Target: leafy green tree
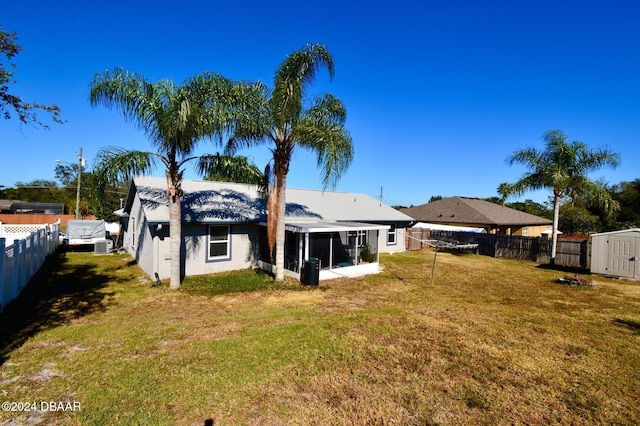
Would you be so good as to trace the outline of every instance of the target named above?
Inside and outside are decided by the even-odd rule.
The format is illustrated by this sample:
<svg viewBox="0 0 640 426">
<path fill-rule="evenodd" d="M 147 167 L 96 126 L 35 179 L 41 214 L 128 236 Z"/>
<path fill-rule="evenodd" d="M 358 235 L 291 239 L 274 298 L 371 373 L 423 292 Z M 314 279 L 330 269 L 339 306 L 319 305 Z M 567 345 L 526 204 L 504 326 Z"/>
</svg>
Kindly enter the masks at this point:
<svg viewBox="0 0 640 426">
<path fill-rule="evenodd" d="M 606 166 L 617 167 L 620 161 L 618 154 L 612 152 L 605 148 L 594 150 L 589 149 L 584 143 L 576 141 L 570 143 L 565 133 L 560 130 L 551 130 L 544 133 L 545 150 L 541 151 L 531 147 L 514 152 L 508 159 L 509 164 L 523 164 L 530 170 L 521 179 L 512 185 L 513 194 L 521 194 L 529 190 L 535 190 L 549 188 L 553 190 L 553 214 L 551 264 L 555 263 L 560 202 L 563 196 L 568 196 L 574 199 L 579 194 L 607 211 L 613 211 L 617 208 L 617 204 L 611 197 L 604 186 L 587 178 L 588 173 Z"/>
<path fill-rule="evenodd" d="M 284 223 L 286 203 L 285 195 L 286 187 L 286 179 L 294 151 L 298 148 L 310 150 L 316 154 L 318 166 L 321 170 L 323 187 L 334 186 L 352 161 L 353 155 L 352 139 L 345 128 L 346 109 L 341 100 L 330 94 L 326 94 L 305 105 L 307 88 L 314 81 L 317 71 L 325 67 L 332 79 L 334 75 L 334 65 L 332 56 L 322 44 L 308 44 L 303 49 L 293 52 L 284 60 L 275 73 L 273 91 L 265 90 L 253 116 L 237 126 L 229 142 L 228 149 L 232 152 L 241 147 L 249 147 L 264 143 L 273 143 L 273 172 L 275 183 L 269 190 L 267 207 L 268 211 L 268 234 L 270 253 L 275 249 L 276 280 L 284 280 L 284 253 L 285 231 Z"/>
<path fill-rule="evenodd" d="M 552 211 L 549 210 L 546 205 L 535 202 L 531 199 L 527 199 L 522 202 L 515 202 L 507 203 L 506 206 L 510 208 L 541 217 L 546 218 L 552 218 Z"/>
<path fill-rule="evenodd" d="M 631 182 L 625 181 L 613 186 L 610 190 L 612 198 L 618 202 L 620 206 L 620 209 L 616 217 L 616 224 L 618 229 L 623 229 L 631 227 L 636 227 L 640 226 L 640 179 L 637 179 Z M 610 223 L 610 229 L 613 224 Z"/>
<path fill-rule="evenodd" d="M 59 188 L 56 182 L 43 179 L 38 179 L 28 182 L 16 182 L 13 188 L 4 188 L 3 193 L 4 198 L 11 200 L 17 200 L 25 202 L 59 203 L 63 203 L 64 192 L 63 189 Z"/>
<path fill-rule="evenodd" d="M 259 99 L 258 85 L 235 83 L 221 75 L 210 73 L 198 74 L 179 86 L 167 79 L 152 83 L 140 75 L 117 68 L 112 71 L 96 75 L 91 85 L 90 100 L 92 105 L 100 104 L 123 113 L 124 117 L 146 133 L 156 151 L 125 150 L 120 148 L 104 148 L 98 155 L 95 169 L 96 177 L 105 186 L 112 182 L 125 180 L 136 174 L 148 174 L 157 167 L 162 167 L 165 171 L 170 218 L 170 289 L 181 287 L 181 202 L 183 195 L 182 182 L 185 165 L 194 160 L 199 160 L 198 170 L 202 173 L 212 164 L 217 164 L 217 160 L 206 156 L 193 156 L 199 142 L 207 138 L 220 142 L 224 134 L 231 131 L 239 115 L 248 114 L 248 108 L 256 103 L 252 96 Z"/>
<path fill-rule="evenodd" d="M 434 195 L 429 198 L 428 203 L 440 200 L 444 199 L 443 198 L 443 196 L 439 195 Z"/>
<path fill-rule="evenodd" d="M 592 215 L 583 205 L 571 205 L 571 203 L 566 203 L 560 207 L 559 228 L 566 234 L 588 234 L 599 231 L 598 230 L 600 219 L 597 215 Z"/>
<path fill-rule="evenodd" d="M 6 119 L 10 119 L 12 109 L 17 115 L 19 120 L 25 124 L 33 124 L 48 128 L 48 126 L 39 121 L 35 110 L 41 110 L 50 114 L 52 120 L 57 123 L 64 123 L 60 118 L 60 110 L 58 106 L 38 103 L 30 103 L 25 101 L 20 97 L 10 92 L 9 86 L 17 82 L 14 77 L 14 70 L 18 67 L 11 61 L 23 49 L 17 42 L 17 36 L 15 32 L 7 32 L 0 25 L 0 113 Z"/>
<path fill-rule="evenodd" d="M 61 183 L 61 187 L 64 192 L 64 201 L 67 212 L 75 214 L 77 197 L 78 166 L 67 163 L 58 163 L 55 168 L 55 178 Z M 81 181 L 80 216 L 95 214 L 91 211 L 90 194 L 90 181 L 92 176 L 82 166 L 81 171 Z"/>
<path fill-rule="evenodd" d="M 109 181 L 102 179 L 101 175 L 92 172 L 82 176 L 83 182 L 87 182 L 87 187 L 82 194 L 87 194 L 91 202 L 87 207 L 86 214 L 90 214 L 94 215 L 98 218 L 110 222 L 118 222 L 119 218 L 113 213 L 121 208 L 123 202 L 128 190 L 129 181 L 120 179 Z M 84 205 L 85 204 L 81 204 L 81 209 Z"/>
</svg>

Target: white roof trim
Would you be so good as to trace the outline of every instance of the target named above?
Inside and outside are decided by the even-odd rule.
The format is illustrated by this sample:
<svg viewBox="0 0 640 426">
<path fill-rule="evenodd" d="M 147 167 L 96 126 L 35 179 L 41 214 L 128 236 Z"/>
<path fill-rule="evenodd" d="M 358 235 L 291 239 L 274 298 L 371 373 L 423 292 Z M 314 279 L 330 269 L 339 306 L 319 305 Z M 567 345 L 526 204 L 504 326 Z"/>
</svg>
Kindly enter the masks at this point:
<svg viewBox="0 0 640 426">
<path fill-rule="evenodd" d="M 591 234 L 591 236 L 597 236 L 606 235 L 619 234 L 633 232 L 631 233 L 636 233 L 640 232 L 640 228 L 630 228 L 630 229 L 611 231 L 607 232 L 597 233 Z"/>
<path fill-rule="evenodd" d="M 285 229 L 292 232 L 301 233 L 315 233 L 334 232 L 349 231 L 372 230 L 387 230 L 391 228 L 389 225 L 381 225 L 357 222 L 347 222 L 320 221 L 316 222 L 289 222 L 285 224 Z"/>
<path fill-rule="evenodd" d="M 419 222 L 415 224 L 414 223 L 413 228 L 424 228 L 433 230 L 454 231 L 468 232 L 479 233 L 486 233 L 486 229 L 481 227 L 473 227 L 459 226 L 440 224 L 421 222 Z"/>
</svg>

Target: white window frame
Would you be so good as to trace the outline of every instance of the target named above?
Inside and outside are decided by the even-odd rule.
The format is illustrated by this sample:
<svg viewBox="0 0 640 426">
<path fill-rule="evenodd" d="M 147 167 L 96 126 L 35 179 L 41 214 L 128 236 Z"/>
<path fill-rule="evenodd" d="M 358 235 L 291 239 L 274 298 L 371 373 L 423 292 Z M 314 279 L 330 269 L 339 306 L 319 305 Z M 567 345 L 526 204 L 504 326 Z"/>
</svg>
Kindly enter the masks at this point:
<svg viewBox="0 0 640 426">
<path fill-rule="evenodd" d="M 207 240 L 207 258 L 210 260 L 230 259 L 231 234 L 229 225 L 209 225 L 207 229 L 208 229 Z M 213 241 L 211 239 L 211 234 L 212 228 L 226 228 L 226 239 Z M 226 253 L 222 255 L 211 255 L 211 248 L 212 244 L 222 244 L 226 244 Z"/>
<path fill-rule="evenodd" d="M 349 231 L 349 236 L 354 236 L 356 237 L 356 241 L 357 247 L 360 247 L 368 243 L 368 234 L 367 230 L 358 230 L 356 231 Z"/>
<path fill-rule="evenodd" d="M 389 246 L 393 245 L 397 245 L 397 230 L 396 226 L 392 224 L 390 229 L 387 232 L 387 245 Z M 393 241 L 390 241 L 390 237 L 392 237 Z"/>
</svg>

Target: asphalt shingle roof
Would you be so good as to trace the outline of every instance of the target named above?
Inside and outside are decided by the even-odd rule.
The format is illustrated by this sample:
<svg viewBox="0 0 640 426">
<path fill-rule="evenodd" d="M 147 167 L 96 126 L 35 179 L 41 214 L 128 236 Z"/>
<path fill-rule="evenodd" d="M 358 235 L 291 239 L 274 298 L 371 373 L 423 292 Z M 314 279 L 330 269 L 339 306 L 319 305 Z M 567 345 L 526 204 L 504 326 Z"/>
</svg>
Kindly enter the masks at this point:
<svg viewBox="0 0 640 426">
<path fill-rule="evenodd" d="M 492 227 L 509 226 L 520 226 L 551 225 L 551 220 L 489 202 L 481 199 L 456 196 L 442 199 L 425 204 L 400 210 L 417 221 L 446 224 L 464 224 L 476 226 L 488 226 Z"/>
<path fill-rule="evenodd" d="M 183 221 L 195 223 L 240 222 L 258 222 L 266 220 L 266 210 L 264 201 L 261 197 L 256 186 L 234 183 L 194 180 L 184 180 L 182 185 L 184 196 L 182 207 Z M 365 194 L 357 193 L 310 190 L 287 188 L 286 222 L 322 221 L 389 222 L 412 222 L 410 217 L 389 206 L 384 204 Z M 144 177 L 134 177 L 132 185 L 139 195 L 148 221 L 154 223 L 168 222 L 169 217 L 168 201 L 166 195 L 166 178 Z M 132 191 L 130 191 L 124 211 L 130 212 L 132 200 Z"/>
</svg>

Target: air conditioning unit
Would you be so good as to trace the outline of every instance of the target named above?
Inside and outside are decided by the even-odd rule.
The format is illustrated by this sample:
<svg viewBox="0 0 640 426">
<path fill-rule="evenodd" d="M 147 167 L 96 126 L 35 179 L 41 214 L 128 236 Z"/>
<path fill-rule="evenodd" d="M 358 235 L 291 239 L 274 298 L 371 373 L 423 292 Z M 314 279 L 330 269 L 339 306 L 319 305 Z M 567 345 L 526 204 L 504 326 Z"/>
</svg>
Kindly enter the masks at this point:
<svg viewBox="0 0 640 426">
<path fill-rule="evenodd" d="M 113 241 L 109 239 L 107 240 L 96 241 L 94 244 L 94 253 L 95 255 L 104 254 L 109 254 L 112 252 L 113 246 Z"/>
</svg>

